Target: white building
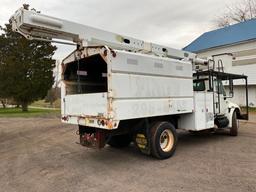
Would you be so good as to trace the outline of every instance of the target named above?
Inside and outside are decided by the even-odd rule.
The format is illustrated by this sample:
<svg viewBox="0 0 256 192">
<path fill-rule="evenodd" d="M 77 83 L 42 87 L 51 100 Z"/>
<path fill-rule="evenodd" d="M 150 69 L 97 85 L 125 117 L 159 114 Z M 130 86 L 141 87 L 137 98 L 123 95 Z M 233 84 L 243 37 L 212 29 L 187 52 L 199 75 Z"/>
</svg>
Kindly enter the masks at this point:
<svg viewBox="0 0 256 192">
<path fill-rule="evenodd" d="M 223 28 L 205 33 L 195 40 L 190 44 L 184 48 L 184 50 L 193 52 L 198 54 L 201 58 L 206 58 L 213 55 L 224 54 L 222 56 L 225 72 L 239 74 L 243 74 L 248 76 L 249 106 L 256 107 L 256 18 L 248 21 L 233 25 Z M 241 105 L 245 105 L 244 100 L 245 94 L 244 87 L 241 82 L 234 82 L 234 90 L 235 96 L 233 99 L 233 101 Z M 228 55 L 230 52 L 233 56 L 233 60 L 228 61 Z"/>
</svg>

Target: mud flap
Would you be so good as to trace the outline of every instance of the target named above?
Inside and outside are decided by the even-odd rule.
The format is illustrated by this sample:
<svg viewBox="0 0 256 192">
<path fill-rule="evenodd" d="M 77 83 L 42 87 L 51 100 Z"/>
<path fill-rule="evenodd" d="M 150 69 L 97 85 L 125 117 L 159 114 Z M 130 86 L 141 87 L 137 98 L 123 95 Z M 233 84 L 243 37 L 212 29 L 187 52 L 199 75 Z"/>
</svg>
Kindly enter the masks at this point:
<svg viewBox="0 0 256 192">
<path fill-rule="evenodd" d="M 238 114 L 237 119 L 242 120 L 249 120 L 249 115 L 247 114 Z"/>
<path fill-rule="evenodd" d="M 100 149 L 104 147 L 106 142 L 106 136 L 105 132 L 101 130 L 98 130 L 94 133 L 85 133 L 81 135 L 80 136 L 80 144 L 83 146 L 91 148 L 96 148 Z"/>
</svg>

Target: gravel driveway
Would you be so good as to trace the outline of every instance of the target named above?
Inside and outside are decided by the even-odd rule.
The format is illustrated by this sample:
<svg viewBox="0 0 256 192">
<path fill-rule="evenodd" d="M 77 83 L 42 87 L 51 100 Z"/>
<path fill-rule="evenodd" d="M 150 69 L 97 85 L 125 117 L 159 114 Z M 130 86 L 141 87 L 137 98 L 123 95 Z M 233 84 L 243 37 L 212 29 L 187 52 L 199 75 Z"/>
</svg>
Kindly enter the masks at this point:
<svg viewBox="0 0 256 192">
<path fill-rule="evenodd" d="M 76 127 L 68 125 L 61 124 L 59 119 L 55 118 L 0 118 L 0 191 L 34 192 L 39 191 L 51 192 L 80 191 L 92 192 L 96 191 L 109 192 L 144 191 L 151 192 L 183 191 L 192 192 L 227 191 L 225 192 L 247 191 L 256 192 L 256 123 L 251 122 L 247 123 L 240 123 L 239 137 L 231 137 L 224 133 L 212 134 L 199 134 L 195 135 L 185 132 L 179 132 L 179 141 L 176 153 L 172 158 L 165 160 L 159 160 L 140 154 L 133 146 L 120 150 L 107 147 L 102 150 L 97 150 L 85 148 L 77 144 L 78 138 L 76 134 Z"/>
</svg>

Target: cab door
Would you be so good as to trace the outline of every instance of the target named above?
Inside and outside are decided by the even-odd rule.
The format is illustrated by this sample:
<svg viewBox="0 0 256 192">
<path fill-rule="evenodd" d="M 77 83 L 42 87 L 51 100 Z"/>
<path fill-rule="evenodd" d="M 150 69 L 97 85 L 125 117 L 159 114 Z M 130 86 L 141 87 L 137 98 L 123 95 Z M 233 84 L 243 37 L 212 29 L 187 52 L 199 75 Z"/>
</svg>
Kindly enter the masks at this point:
<svg viewBox="0 0 256 192">
<path fill-rule="evenodd" d="M 221 80 L 219 80 L 215 79 L 214 82 L 214 104 L 215 114 L 224 114 L 228 106 L 228 105 L 225 98 L 226 97 L 226 93 L 225 89 Z"/>
</svg>

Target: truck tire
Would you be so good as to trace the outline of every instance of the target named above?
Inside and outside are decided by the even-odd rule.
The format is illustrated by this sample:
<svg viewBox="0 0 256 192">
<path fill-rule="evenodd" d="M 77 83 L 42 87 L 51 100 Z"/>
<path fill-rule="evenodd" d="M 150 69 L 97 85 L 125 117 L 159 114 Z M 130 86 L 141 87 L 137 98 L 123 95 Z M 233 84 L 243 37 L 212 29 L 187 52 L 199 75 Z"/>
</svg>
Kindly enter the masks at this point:
<svg viewBox="0 0 256 192">
<path fill-rule="evenodd" d="M 129 146 L 130 142 L 131 144 L 132 139 L 130 135 L 128 134 L 124 135 L 116 135 L 111 137 L 108 143 L 111 147 L 118 148 L 123 148 Z"/>
<path fill-rule="evenodd" d="M 151 140 L 151 155 L 159 159 L 166 159 L 172 156 L 174 153 L 176 149 L 177 141 L 178 139 L 175 127 L 170 123 L 168 122 L 156 122 L 158 123 L 154 124 L 150 131 L 151 135 L 150 142 Z"/>
<path fill-rule="evenodd" d="M 234 111 L 232 117 L 232 127 L 230 129 L 230 135 L 233 136 L 237 136 L 238 134 L 238 127 L 237 116 L 236 111 Z"/>
</svg>

